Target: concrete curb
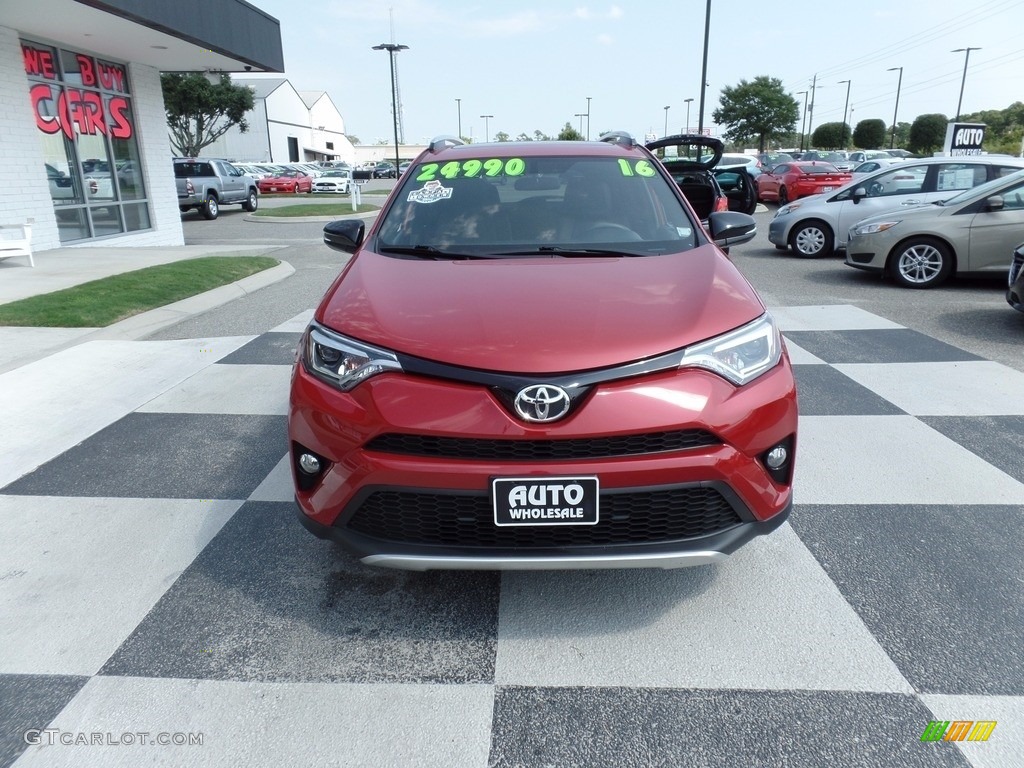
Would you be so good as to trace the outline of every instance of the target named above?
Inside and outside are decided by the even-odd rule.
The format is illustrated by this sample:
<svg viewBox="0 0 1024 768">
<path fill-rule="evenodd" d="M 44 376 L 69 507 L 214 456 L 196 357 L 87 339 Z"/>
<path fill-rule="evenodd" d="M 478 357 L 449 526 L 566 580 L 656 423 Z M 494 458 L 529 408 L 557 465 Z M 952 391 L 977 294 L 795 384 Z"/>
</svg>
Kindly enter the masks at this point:
<svg viewBox="0 0 1024 768">
<path fill-rule="evenodd" d="M 61 351 L 89 341 L 104 340 L 135 340 L 201 313 L 243 297 L 260 289 L 285 279 L 295 273 L 294 266 L 283 261 L 276 266 L 237 281 L 125 319 L 109 326 L 85 332 L 81 335 L 53 346 L 40 346 L 32 353 L 0 366 L 0 374 L 16 369 Z M 18 331 L 14 328 L 5 328 L 6 334 Z M 37 330 L 25 328 L 26 335 Z"/>
</svg>

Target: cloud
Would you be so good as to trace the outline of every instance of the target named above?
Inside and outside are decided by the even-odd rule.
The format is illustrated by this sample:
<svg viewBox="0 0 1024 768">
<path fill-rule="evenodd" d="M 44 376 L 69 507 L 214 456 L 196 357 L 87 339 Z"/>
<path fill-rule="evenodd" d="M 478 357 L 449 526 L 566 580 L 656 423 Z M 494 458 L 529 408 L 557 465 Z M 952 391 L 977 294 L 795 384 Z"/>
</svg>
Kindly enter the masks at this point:
<svg viewBox="0 0 1024 768">
<path fill-rule="evenodd" d="M 599 44 L 606 45 L 611 45 L 614 41 L 611 35 L 604 33 L 597 36 L 596 40 Z"/>
</svg>

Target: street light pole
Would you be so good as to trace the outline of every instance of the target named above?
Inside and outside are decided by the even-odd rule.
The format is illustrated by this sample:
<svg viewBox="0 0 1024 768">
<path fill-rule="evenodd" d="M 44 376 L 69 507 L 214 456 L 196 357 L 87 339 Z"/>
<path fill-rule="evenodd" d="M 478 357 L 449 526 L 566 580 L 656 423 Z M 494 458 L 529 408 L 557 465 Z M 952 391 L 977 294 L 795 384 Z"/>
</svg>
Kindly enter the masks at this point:
<svg viewBox="0 0 1024 768">
<path fill-rule="evenodd" d="M 955 49 L 950 52 L 965 52 L 965 60 L 962 80 L 956 115 L 956 120 L 960 119 L 962 100 L 970 52 L 973 50 L 982 50 L 978 47 L 969 47 L 965 48 Z"/>
<path fill-rule="evenodd" d="M 686 114 L 686 124 L 685 133 L 689 134 L 690 105 L 694 100 L 691 96 L 691 98 L 684 99 L 686 106 L 687 111 Z"/>
<path fill-rule="evenodd" d="M 851 80 L 846 80 L 837 82 L 839 84 L 847 83 L 846 99 L 844 106 L 843 126 L 845 143 L 849 144 L 849 138 L 846 134 L 847 128 L 847 115 L 849 104 L 849 97 L 851 84 Z"/>
<path fill-rule="evenodd" d="M 407 50 L 408 46 L 391 43 L 384 43 L 372 47 L 373 50 L 386 50 L 389 54 L 391 79 L 391 89 L 393 113 L 394 138 L 395 142 L 395 164 L 396 176 L 400 165 L 398 131 L 398 113 L 397 96 L 395 82 L 395 69 L 394 56 L 396 52 L 403 50 Z"/>
<path fill-rule="evenodd" d="M 664 106 L 665 114 L 665 126 L 663 136 L 668 136 L 668 112 L 671 106 L 667 105 Z"/>
<path fill-rule="evenodd" d="M 579 124 L 580 122 L 580 127 L 579 132 L 582 137 L 583 135 L 583 118 L 587 116 L 586 113 L 576 113 L 573 115 L 580 118 Z"/>
<path fill-rule="evenodd" d="M 701 78 L 700 82 L 701 86 L 699 106 L 698 133 L 703 134 L 705 103 L 706 88 L 708 87 L 707 74 L 707 67 L 711 11 L 711 0 L 706 0 L 706 11 L 702 65 Z"/>
<path fill-rule="evenodd" d="M 480 117 L 485 120 L 485 141 L 489 143 L 489 119 L 493 118 L 493 115 L 487 114 L 489 115 L 481 115 Z"/>
<path fill-rule="evenodd" d="M 591 97 L 586 97 L 587 105 L 587 109 L 586 113 L 587 119 L 587 129 L 586 138 L 589 142 L 590 138 L 590 114 L 591 110 L 590 107 Z"/>
<path fill-rule="evenodd" d="M 799 146 L 799 151 L 803 152 L 804 138 L 804 132 L 806 123 L 807 111 L 807 99 L 808 91 L 801 92 L 797 92 L 797 95 L 804 95 L 805 97 L 802 115 L 801 130 Z"/>
<path fill-rule="evenodd" d="M 458 114 L 458 133 L 457 135 L 460 140 L 462 139 L 461 122 L 461 98 L 456 98 Z"/>
<path fill-rule="evenodd" d="M 899 100 L 901 86 L 903 67 L 898 67 L 890 68 L 886 71 L 899 71 L 898 81 L 892 128 L 890 144 L 890 149 L 894 148 Z"/>
</svg>

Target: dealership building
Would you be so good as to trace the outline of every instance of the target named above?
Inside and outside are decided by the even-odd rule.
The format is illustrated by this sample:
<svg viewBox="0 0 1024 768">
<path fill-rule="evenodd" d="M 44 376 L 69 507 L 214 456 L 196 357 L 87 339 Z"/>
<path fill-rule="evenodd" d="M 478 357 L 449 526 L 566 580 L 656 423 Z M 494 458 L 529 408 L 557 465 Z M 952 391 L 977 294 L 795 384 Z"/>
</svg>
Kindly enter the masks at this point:
<svg viewBox="0 0 1024 768">
<path fill-rule="evenodd" d="M 35 0 L 0 0 L 0 226 L 32 222 L 33 251 L 76 246 L 163 246 L 184 244 L 160 81 L 160 72 L 199 71 L 218 77 L 220 73 L 284 72 L 279 22 L 243 0 Z"/>
</svg>

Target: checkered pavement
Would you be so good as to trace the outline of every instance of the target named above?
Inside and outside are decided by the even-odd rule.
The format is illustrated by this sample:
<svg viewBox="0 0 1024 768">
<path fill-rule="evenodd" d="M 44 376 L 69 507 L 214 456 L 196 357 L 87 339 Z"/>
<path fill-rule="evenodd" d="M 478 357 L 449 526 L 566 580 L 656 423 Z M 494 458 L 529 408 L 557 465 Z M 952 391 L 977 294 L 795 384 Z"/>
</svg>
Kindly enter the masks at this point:
<svg viewBox="0 0 1024 768">
<path fill-rule="evenodd" d="M 586 766 L 1024 766 L 1024 457 L 1024 375 L 848 305 L 775 308 L 797 370 L 801 416 L 794 514 L 782 528 L 745 546 L 723 565 L 668 571 L 588 571 L 524 573 L 408 572 L 369 568 L 306 532 L 295 519 L 286 459 L 285 417 L 292 351 L 309 313 L 260 336 L 164 341 L 91 341 L 0 375 L 0 766 Z M 993 720 L 999 723 L 987 742 L 920 742 L 930 720 Z"/>
</svg>

